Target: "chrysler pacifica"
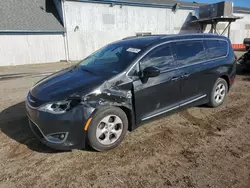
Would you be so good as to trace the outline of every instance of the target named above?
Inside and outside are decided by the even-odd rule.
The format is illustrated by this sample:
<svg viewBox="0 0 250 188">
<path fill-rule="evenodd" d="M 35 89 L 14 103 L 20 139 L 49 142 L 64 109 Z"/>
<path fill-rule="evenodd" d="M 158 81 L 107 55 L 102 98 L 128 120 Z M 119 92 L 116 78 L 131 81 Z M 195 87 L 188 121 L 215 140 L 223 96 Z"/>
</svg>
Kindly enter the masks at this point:
<svg viewBox="0 0 250 188">
<path fill-rule="evenodd" d="M 236 60 L 231 45 L 230 40 L 226 37 L 208 34 L 189 34 L 187 35 L 167 35 L 136 37 L 127 38 L 110 44 L 98 50 L 77 64 L 49 76 L 36 83 L 29 91 L 26 102 L 26 107 L 31 129 L 38 139 L 50 147 L 63 150 L 82 148 L 87 144 L 96 150 L 103 151 L 116 147 L 124 138 L 127 130 L 134 130 L 145 121 L 149 121 L 153 118 L 175 112 L 181 109 L 199 105 L 206 104 L 211 107 L 219 107 L 223 102 L 234 81 L 236 73 Z"/>
</svg>

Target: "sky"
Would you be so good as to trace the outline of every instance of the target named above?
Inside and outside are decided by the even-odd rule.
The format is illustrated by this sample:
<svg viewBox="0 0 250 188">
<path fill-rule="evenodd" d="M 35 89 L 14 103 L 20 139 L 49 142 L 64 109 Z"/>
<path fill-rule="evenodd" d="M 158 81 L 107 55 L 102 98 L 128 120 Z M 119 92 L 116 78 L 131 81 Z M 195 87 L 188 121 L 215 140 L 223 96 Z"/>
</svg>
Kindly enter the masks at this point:
<svg viewBox="0 0 250 188">
<path fill-rule="evenodd" d="M 246 7 L 250 8 L 250 0 L 229 0 L 234 2 L 234 6 L 237 6 Z M 181 0 L 183 1 L 192 2 L 194 1 L 198 3 L 214 3 L 224 1 L 222 0 Z"/>
</svg>

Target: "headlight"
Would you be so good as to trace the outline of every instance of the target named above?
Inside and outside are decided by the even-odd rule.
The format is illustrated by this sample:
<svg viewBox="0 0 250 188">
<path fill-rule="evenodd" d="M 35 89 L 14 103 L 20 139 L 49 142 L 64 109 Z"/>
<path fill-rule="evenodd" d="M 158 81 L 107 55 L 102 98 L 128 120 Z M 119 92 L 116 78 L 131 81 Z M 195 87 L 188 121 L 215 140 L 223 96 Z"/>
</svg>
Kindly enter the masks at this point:
<svg viewBox="0 0 250 188">
<path fill-rule="evenodd" d="M 78 100 L 63 100 L 65 101 L 61 101 L 49 103 L 42 106 L 38 109 L 39 111 L 50 112 L 48 113 L 58 114 L 62 114 L 66 112 L 67 111 L 68 111 L 75 106 L 81 102 Z"/>
</svg>

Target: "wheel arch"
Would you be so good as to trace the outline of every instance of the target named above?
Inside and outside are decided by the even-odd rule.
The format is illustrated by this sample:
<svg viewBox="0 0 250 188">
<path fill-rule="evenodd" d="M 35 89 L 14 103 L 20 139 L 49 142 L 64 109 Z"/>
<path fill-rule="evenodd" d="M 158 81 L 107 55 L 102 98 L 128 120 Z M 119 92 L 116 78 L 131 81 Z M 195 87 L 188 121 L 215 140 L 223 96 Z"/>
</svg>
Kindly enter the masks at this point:
<svg viewBox="0 0 250 188">
<path fill-rule="evenodd" d="M 113 107 L 111 106 L 118 108 L 119 108 L 126 114 L 128 121 L 128 129 L 129 131 L 133 131 L 136 127 L 135 126 L 135 116 L 132 109 L 129 108 L 125 106 L 117 105 L 105 105 L 101 106 L 98 106 L 93 112 L 91 116 L 93 117 L 96 112 L 101 109 L 107 107 Z"/>
<path fill-rule="evenodd" d="M 127 117 L 128 121 L 128 129 L 129 131 L 133 131 L 135 128 L 135 117 L 133 112 L 134 111 L 124 106 L 115 106 L 117 107 L 124 111 Z"/>
<path fill-rule="evenodd" d="M 228 86 L 228 90 L 229 92 L 230 85 L 230 81 L 229 76 L 225 75 L 221 75 L 220 78 L 221 78 L 225 80 L 226 80 Z"/>
</svg>

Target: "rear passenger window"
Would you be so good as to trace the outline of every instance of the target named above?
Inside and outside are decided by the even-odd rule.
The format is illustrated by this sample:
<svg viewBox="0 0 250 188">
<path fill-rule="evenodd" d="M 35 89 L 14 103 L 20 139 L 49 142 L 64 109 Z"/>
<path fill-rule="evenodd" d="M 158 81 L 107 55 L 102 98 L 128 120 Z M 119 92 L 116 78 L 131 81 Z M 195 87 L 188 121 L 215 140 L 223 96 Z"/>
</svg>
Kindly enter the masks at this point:
<svg viewBox="0 0 250 188">
<path fill-rule="evenodd" d="M 188 65 L 197 62 L 206 60 L 206 54 L 204 50 L 204 46 L 202 41 L 198 41 L 190 41 L 176 42 L 172 43 L 173 47 L 173 53 L 178 64 L 178 66 Z"/>
<path fill-rule="evenodd" d="M 147 67 L 154 66 L 160 69 L 160 70 L 164 70 L 169 69 L 174 67 L 174 62 L 172 54 L 170 45 L 168 43 L 167 45 L 163 45 L 153 50 L 140 62 L 140 66 L 141 70 L 145 69 Z"/>
<path fill-rule="evenodd" d="M 206 46 L 208 59 L 210 59 L 222 57 L 227 55 L 228 51 L 228 46 L 226 41 L 218 40 L 206 40 L 205 43 Z"/>
</svg>

